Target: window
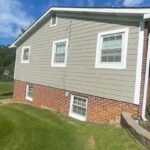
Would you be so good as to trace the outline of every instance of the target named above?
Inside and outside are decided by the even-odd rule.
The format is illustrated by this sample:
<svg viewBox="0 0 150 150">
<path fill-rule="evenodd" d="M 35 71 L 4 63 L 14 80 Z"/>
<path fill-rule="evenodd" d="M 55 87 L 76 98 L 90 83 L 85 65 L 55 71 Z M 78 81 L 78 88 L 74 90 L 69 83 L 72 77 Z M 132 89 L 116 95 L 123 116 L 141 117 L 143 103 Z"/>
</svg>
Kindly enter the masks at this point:
<svg viewBox="0 0 150 150">
<path fill-rule="evenodd" d="M 63 39 L 65 40 L 55 41 L 53 43 L 52 54 L 52 58 L 51 65 L 55 67 L 64 67 L 66 66 L 67 58 L 67 53 L 68 43 L 68 39 Z"/>
<path fill-rule="evenodd" d="M 29 63 L 30 51 L 30 46 L 26 46 L 28 47 L 22 47 L 22 52 L 21 59 L 21 63 Z"/>
<path fill-rule="evenodd" d="M 96 62 L 95 67 L 98 68 L 111 68 L 122 69 L 126 67 L 126 57 L 127 53 L 128 37 L 128 28 L 126 28 L 124 29 L 116 30 L 108 32 L 100 33 L 98 34 L 97 45 L 96 58 Z"/>
<path fill-rule="evenodd" d="M 73 117 L 82 121 L 85 121 L 86 119 L 87 104 L 87 99 L 82 97 L 71 95 L 71 99 L 70 106 L 69 116 Z"/>
<path fill-rule="evenodd" d="M 33 99 L 33 85 L 29 84 L 30 85 L 26 85 L 26 99 L 32 101 Z"/>
<path fill-rule="evenodd" d="M 57 24 L 57 15 L 56 14 L 52 14 L 51 16 L 50 27 L 58 25 Z"/>
</svg>

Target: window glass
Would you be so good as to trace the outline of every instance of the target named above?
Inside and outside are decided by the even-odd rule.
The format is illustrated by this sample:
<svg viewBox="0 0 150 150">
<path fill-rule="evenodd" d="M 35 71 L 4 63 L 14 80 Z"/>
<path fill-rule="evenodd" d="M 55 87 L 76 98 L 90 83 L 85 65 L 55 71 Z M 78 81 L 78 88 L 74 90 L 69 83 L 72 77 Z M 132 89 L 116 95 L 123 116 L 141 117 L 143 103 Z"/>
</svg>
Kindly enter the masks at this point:
<svg viewBox="0 0 150 150">
<path fill-rule="evenodd" d="M 23 54 L 23 59 L 24 61 L 29 60 L 29 49 L 27 48 L 25 48 Z"/>
<path fill-rule="evenodd" d="M 33 85 L 27 85 L 26 90 L 26 99 L 31 100 L 33 99 Z"/>
<path fill-rule="evenodd" d="M 74 96 L 73 105 L 73 111 L 72 109 L 73 113 L 79 114 L 77 115 L 85 116 L 86 114 L 86 99 Z"/>
<path fill-rule="evenodd" d="M 58 63 L 64 63 L 65 59 L 65 52 L 66 46 L 66 42 L 62 42 L 60 43 L 56 43 L 56 47 L 55 56 L 55 62 Z"/>
<path fill-rule="evenodd" d="M 102 36 L 102 42 L 103 40 L 102 44 L 101 55 L 101 60 L 99 61 L 104 62 L 121 62 L 121 58 L 122 46 L 122 34 L 114 34 L 112 35 Z"/>
</svg>

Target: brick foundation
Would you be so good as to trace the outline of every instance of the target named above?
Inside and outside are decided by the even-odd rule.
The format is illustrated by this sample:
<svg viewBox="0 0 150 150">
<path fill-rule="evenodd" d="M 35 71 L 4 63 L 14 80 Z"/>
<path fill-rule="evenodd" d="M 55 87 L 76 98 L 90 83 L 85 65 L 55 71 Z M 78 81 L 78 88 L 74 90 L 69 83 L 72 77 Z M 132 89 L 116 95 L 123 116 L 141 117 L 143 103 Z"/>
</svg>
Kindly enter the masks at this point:
<svg viewBox="0 0 150 150">
<path fill-rule="evenodd" d="M 69 95 L 67 98 L 65 95 L 65 91 L 62 89 L 53 88 L 51 87 L 34 84 L 34 92 L 33 101 L 31 102 L 25 99 L 26 84 L 28 84 L 25 82 L 16 80 L 14 86 L 14 92 L 13 99 L 15 102 L 30 103 L 37 106 L 42 107 L 47 107 L 49 108 L 65 114 L 67 115 L 69 114 L 70 100 L 70 96 L 71 94 L 88 98 L 87 116 L 87 120 L 90 121 L 105 123 L 109 123 L 112 122 L 117 121 L 120 116 L 121 112 L 125 111 L 130 113 L 133 115 L 138 115 L 139 107 L 138 105 L 122 102 L 105 98 L 94 96 L 89 95 L 75 92 L 69 91 Z"/>
</svg>

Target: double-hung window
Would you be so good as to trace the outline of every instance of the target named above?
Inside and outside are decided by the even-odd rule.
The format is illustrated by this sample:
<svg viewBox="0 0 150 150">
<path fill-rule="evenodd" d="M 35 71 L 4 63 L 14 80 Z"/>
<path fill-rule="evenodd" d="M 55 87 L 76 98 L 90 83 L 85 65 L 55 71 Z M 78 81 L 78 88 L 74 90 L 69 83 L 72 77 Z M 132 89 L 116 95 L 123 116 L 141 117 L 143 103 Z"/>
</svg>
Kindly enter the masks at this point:
<svg viewBox="0 0 150 150">
<path fill-rule="evenodd" d="M 127 53 L 128 37 L 128 28 L 126 28 L 124 29 L 116 30 L 108 32 L 99 33 L 98 35 L 97 44 L 96 58 L 96 62 L 95 67 L 98 68 L 111 68 L 122 69 L 126 67 L 126 57 Z"/>
<path fill-rule="evenodd" d="M 69 116 L 70 116 L 74 118 L 78 119 L 82 121 L 85 121 L 86 119 L 87 105 L 87 99 L 82 97 L 71 95 L 71 99 L 70 106 Z"/>
<path fill-rule="evenodd" d="M 55 41 L 53 42 L 52 55 L 51 66 L 58 67 L 64 67 L 66 66 L 67 58 L 68 41 L 68 39 L 64 39 L 64 40 Z"/>
<path fill-rule="evenodd" d="M 26 99 L 32 101 L 33 99 L 33 85 L 32 84 L 28 84 L 27 86 L 26 84 Z"/>
<path fill-rule="evenodd" d="M 29 63 L 30 51 L 30 46 L 25 46 L 27 47 L 22 47 L 21 61 L 21 63 Z"/>
</svg>

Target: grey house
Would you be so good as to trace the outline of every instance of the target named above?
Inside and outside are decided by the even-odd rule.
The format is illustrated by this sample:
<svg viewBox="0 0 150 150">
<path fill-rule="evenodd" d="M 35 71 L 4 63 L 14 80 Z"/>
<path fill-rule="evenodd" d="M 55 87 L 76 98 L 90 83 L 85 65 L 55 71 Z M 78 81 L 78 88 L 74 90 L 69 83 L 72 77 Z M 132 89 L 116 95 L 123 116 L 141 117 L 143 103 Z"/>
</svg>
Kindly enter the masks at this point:
<svg viewBox="0 0 150 150">
<path fill-rule="evenodd" d="M 150 8 L 76 8 L 52 7 L 34 23 L 27 29 L 25 33 L 20 36 L 10 47 L 17 47 L 15 73 L 14 77 L 15 81 L 14 90 L 14 101 L 33 104 L 42 107 L 46 107 L 63 113 L 80 120 L 85 121 L 85 120 L 101 122 L 112 122 L 118 120 L 121 112 L 126 111 L 135 116 L 140 116 L 145 119 L 145 112 L 147 100 L 147 94 L 149 74 L 149 34 Z"/>
</svg>

